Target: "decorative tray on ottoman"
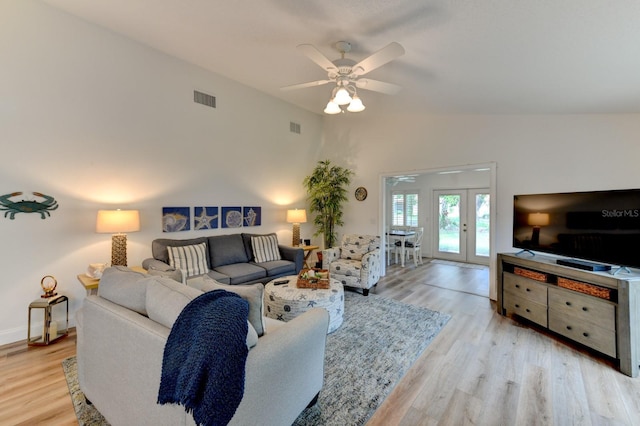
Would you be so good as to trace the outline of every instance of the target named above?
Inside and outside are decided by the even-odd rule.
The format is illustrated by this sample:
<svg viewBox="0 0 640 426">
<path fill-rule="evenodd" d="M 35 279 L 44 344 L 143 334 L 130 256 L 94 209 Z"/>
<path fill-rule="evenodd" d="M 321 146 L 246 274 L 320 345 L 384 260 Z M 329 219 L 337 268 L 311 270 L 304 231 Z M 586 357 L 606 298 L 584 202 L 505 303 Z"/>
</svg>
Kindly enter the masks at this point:
<svg viewBox="0 0 640 426">
<path fill-rule="evenodd" d="M 330 289 L 329 271 L 325 269 L 312 268 L 310 269 L 305 269 L 301 270 L 298 276 L 297 283 L 297 288 L 324 289 Z"/>
</svg>

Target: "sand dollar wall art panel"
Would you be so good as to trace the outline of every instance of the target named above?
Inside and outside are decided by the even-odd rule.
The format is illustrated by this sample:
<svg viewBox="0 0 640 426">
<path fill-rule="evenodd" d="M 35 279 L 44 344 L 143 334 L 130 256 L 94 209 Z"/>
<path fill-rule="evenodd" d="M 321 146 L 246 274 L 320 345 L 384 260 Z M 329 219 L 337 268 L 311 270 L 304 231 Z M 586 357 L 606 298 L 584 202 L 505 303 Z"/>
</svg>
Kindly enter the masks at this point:
<svg viewBox="0 0 640 426">
<path fill-rule="evenodd" d="M 242 207 L 222 207 L 222 228 L 235 228 L 242 227 L 243 222 Z"/>
</svg>

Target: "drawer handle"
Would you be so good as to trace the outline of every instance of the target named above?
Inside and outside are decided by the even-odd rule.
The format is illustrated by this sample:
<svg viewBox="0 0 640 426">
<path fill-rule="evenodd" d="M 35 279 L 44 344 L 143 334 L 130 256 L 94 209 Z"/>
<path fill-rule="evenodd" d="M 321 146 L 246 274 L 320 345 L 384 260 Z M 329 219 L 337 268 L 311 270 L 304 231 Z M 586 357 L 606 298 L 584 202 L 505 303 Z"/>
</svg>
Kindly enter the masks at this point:
<svg viewBox="0 0 640 426">
<path fill-rule="evenodd" d="M 586 312 L 587 310 L 588 312 L 588 308 L 586 307 L 582 307 L 582 310 Z"/>
<path fill-rule="evenodd" d="M 518 284 L 515 285 L 516 288 L 520 288 L 520 285 Z"/>
<path fill-rule="evenodd" d="M 571 306 L 571 302 L 567 301 L 565 302 L 567 306 Z"/>
<path fill-rule="evenodd" d="M 515 305 L 516 308 L 520 308 L 520 305 L 519 304 L 515 304 Z"/>
<path fill-rule="evenodd" d="M 526 308 L 528 309 L 525 309 L 527 313 L 530 313 L 531 312 L 530 309 Z"/>
<path fill-rule="evenodd" d="M 529 292 L 532 290 L 528 288 L 527 289 L 526 287 L 526 291 Z"/>
<path fill-rule="evenodd" d="M 584 337 L 589 337 L 589 333 L 585 332 L 583 334 Z"/>
<path fill-rule="evenodd" d="M 572 327 L 570 326 L 566 326 L 567 330 L 572 330 Z"/>
</svg>

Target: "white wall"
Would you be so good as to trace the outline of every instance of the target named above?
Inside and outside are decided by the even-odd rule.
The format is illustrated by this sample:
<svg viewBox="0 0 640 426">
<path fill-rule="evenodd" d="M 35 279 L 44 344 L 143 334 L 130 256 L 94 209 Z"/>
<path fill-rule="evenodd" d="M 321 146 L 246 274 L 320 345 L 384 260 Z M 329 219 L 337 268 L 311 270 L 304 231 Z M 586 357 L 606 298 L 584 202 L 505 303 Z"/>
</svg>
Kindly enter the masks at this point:
<svg viewBox="0 0 640 426">
<path fill-rule="evenodd" d="M 142 232 L 129 234 L 129 265 L 136 265 L 150 255 L 150 242 L 157 237 L 183 238 L 242 231 L 224 229 L 166 234 L 161 233 L 161 210 L 163 206 L 230 205 L 262 206 L 262 227 L 246 228 L 257 233 L 277 231 L 282 242 L 290 243 L 291 225 L 285 222 L 286 208 L 304 206 L 303 177 L 310 173 L 322 143 L 322 117 L 297 108 L 199 68 L 187 64 L 41 4 L 28 0 L 1 0 L 0 7 L 0 138 L 3 150 L 0 165 L 0 195 L 21 191 L 30 199 L 34 190 L 55 197 L 60 207 L 44 220 L 35 214 L 18 214 L 13 221 L 0 215 L 0 252 L 2 275 L 0 282 L 0 345 L 26 338 L 28 304 L 41 295 L 40 279 L 50 274 L 58 279 L 58 291 L 69 296 L 72 316 L 84 297 L 84 290 L 76 278 L 90 263 L 110 261 L 110 235 L 95 233 L 96 210 L 104 208 L 133 208 L 141 210 Z M 193 102 L 193 89 L 217 96 L 218 108 L 211 109 Z M 301 124 L 302 135 L 289 133 L 290 120 Z M 312 233 L 310 224 L 302 224 L 302 236 L 308 238 Z"/>
<path fill-rule="evenodd" d="M 444 168 L 451 166 L 496 162 L 497 166 L 496 219 L 496 236 L 494 247 L 497 252 L 513 250 L 511 243 L 513 194 L 525 193 L 640 188 L 640 173 L 637 166 L 640 155 L 640 114 L 616 115 L 591 115 L 525 116 L 511 115 L 489 116 L 366 116 L 366 111 L 359 116 L 338 116 L 325 119 L 325 152 L 352 166 L 357 174 L 353 187 L 364 186 L 370 191 L 366 202 L 350 201 L 344 215 L 349 231 L 368 233 L 378 233 L 382 226 L 379 222 L 380 184 L 382 174 Z"/>
</svg>

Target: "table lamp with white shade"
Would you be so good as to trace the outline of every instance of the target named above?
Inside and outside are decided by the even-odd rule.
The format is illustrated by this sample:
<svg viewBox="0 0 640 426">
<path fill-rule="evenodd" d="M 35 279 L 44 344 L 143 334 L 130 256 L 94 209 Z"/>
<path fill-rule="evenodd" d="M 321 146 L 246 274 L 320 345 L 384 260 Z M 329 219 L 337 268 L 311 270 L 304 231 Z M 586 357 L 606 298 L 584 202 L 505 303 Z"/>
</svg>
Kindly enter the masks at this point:
<svg viewBox="0 0 640 426">
<path fill-rule="evenodd" d="M 549 226 L 549 213 L 537 213 L 530 213 L 528 216 L 528 224 L 533 227 L 532 232 L 531 242 L 532 246 L 539 246 L 540 230 L 542 226 Z"/>
<path fill-rule="evenodd" d="M 99 210 L 97 215 L 96 228 L 96 233 L 112 233 L 112 257 L 111 262 L 112 266 L 118 265 L 127 266 L 127 255 L 126 251 L 127 241 L 126 232 L 136 232 L 140 230 L 139 210 L 121 210 Z"/>
<path fill-rule="evenodd" d="M 304 209 L 292 209 L 287 211 L 287 222 L 293 224 L 293 230 L 292 245 L 295 247 L 299 246 L 300 242 L 300 223 L 307 223 L 306 210 Z"/>
</svg>

